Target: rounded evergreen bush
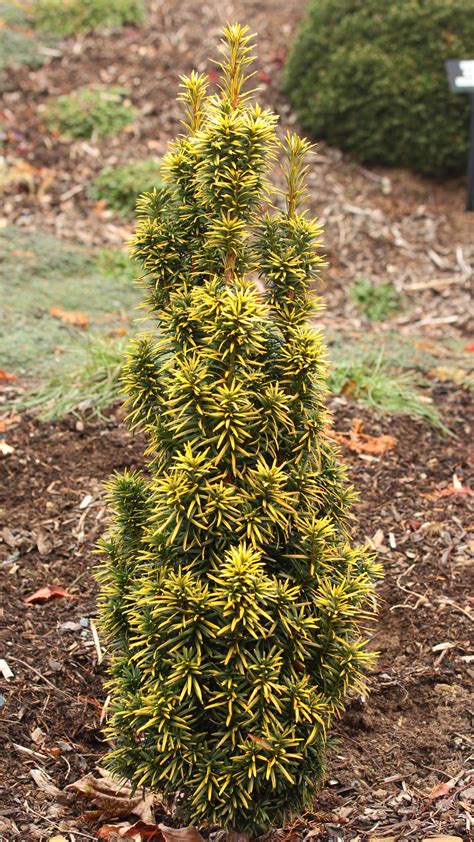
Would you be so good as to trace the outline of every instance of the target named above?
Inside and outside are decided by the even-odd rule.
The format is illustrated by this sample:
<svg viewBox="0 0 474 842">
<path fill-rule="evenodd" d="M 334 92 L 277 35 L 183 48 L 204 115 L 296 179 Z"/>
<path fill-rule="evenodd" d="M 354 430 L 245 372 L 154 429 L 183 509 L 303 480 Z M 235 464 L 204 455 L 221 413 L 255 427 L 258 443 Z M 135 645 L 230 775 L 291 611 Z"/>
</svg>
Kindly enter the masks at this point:
<svg viewBox="0 0 474 842">
<path fill-rule="evenodd" d="M 384 3 L 379 0 L 310 0 L 307 16 L 301 23 L 287 63 L 284 85 L 303 127 L 314 135 L 351 153 L 362 162 L 407 166 L 423 174 L 439 176 L 465 171 L 468 146 L 469 101 L 467 96 L 453 95 L 449 90 L 443 61 L 450 58 L 474 58 L 474 12 L 472 0 L 394 0 Z"/>
</svg>

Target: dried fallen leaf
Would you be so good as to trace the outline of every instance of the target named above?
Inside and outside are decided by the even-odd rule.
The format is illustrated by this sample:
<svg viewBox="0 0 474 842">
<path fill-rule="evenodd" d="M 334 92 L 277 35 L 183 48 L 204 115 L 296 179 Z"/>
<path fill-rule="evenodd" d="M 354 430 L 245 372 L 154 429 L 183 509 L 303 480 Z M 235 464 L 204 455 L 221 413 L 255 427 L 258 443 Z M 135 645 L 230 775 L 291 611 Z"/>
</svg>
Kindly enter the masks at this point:
<svg viewBox="0 0 474 842">
<path fill-rule="evenodd" d="M 0 433 L 5 432 L 9 426 L 16 424 L 21 420 L 21 416 L 14 414 L 0 418 Z M 1 376 L 0 379 L 1 381 Z"/>
<path fill-rule="evenodd" d="M 445 835 L 441 836 L 434 836 L 422 839 L 422 842 L 463 842 L 462 838 L 458 836 L 448 836 Z"/>
<path fill-rule="evenodd" d="M 378 552 L 387 552 L 387 548 L 384 543 L 384 534 L 383 530 L 379 528 L 375 533 L 369 540 L 370 543 L 374 549 Z"/>
<path fill-rule="evenodd" d="M 432 492 L 421 494 L 421 496 L 428 500 L 433 501 L 443 497 L 459 495 L 474 495 L 474 490 L 467 486 L 460 486 L 450 485 Z"/>
<path fill-rule="evenodd" d="M 37 548 L 41 556 L 42 555 L 46 555 L 50 552 L 51 548 L 44 533 L 39 532 L 37 536 L 36 543 Z"/>
<path fill-rule="evenodd" d="M 382 837 L 370 836 L 368 842 L 397 842 L 398 837 L 392 836 L 386 836 Z"/>
<path fill-rule="evenodd" d="M 372 436 L 362 432 L 362 423 L 361 419 L 354 419 L 352 429 L 347 433 L 342 433 L 331 430 L 327 433 L 328 437 L 337 442 L 347 447 L 351 450 L 357 453 L 363 453 L 373 455 L 381 455 L 395 448 L 397 444 L 397 439 L 391 435 Z"/>
<path fill-rule="evenodd" d="M 433 801 L 443 797 L 449 795 L 453 788 L 456 782 L 456 779 L 451 779 L 446 782 L 435 785 L 428 795 L 429 800 Z"/>
<path fill-rule="evenodd" d="M 17 380 L 16 374 L 8 372 L 3 369 L 0 368 L 0 381 L 4 382 L 15 381 Z"/>
<path fill-rule="evenodd" d="M 104 839 L 108 842 L 113 842 L 113 840 L 125 838 L 134 840 L 134 842 L 142 842 L 142 840 L 151 840 L 151 842 L 161 842 L 163 835 L 157 824 L 149 824 L 140 820 L 133 824 L 126 822 L 122 822 L 118 824 L 108 824 L 101 827 L 98 833 L 99 839 Z"/>
<path fill-rule="evenodd" d="M 169 827 L 163 824 L 159 824 L 158 826 L 163 835 L 165 842 L 203 842 L 203 838 L 199 832 L 195 827 L 177 828 Z"/>
<path fill-rule="evenodd" d="M 46 774 L 44 770 L 37 768 L 33 768 L 35 769 L 30 769 L 30 774 L 33 779 L 40 790 L 50 795 L 55 797 L 59 796 L 61 792 L 52 782 Z"/>
<path fill-rule="evenodd" d="M 14 451 L 14 448 L 8 444 L 5 440 L 1 440 L 0 443 L 0 455 L 5 456 L 11 455 Z"/>
<path fill-rule="evenodd" d="M 91 772 L 79 780 L 67 786 L 66 789 L 74 789 L 91 799 L 99 809 L 103 818 L 119 818 L 123 816 L 136 815 L 146 824 L 153 824 L 154 819 L 153 808 L 156 796 L 152 793 L 147 794 L 143 797 L 140 792 L 133 792 L 132 786 L 128 782 L 123 782 L 103 769 L 98 768 L 100 777 L 95 777 Z"/>
<path fill-rule="evenodd" d="M 441 382 L 453 382 L 459 385 L 463 385 L 466 381 L 467 375 L 465 370 L 458 368 L 441 366 L 433 368 L 428 371 L 429 376 Z"/>
<path fill-rule="evenodd" d="M 52 585 L 46 585 L 35 592 L 25 599 L 25 603 L 33 603 L 46 601 L 55 598 L 64 598 L 73 599 L 74 596 L 64 589 L 58 586 Z"/>
<path fill-rule="evenodd" d="M 88 327 L 89 319 L 87 315 L 78 311 L 66 311 L 59 307 L 51 307 L 49 311 L 50 315 L 69 325 L 85 328 Z"/>
<path fill-rule="evenodd" d="M 26 161 L 20 158 L 15 158 L 8 164 L 0 164 L 0 192 L 12 186 L 25 186 L 31 194 L 35 192 L 35 176 L 41 171 Z"/>
<path fill-rule="evenodd" d="M 14 674 L 8 664 L 6 660 L 2 659 L 0 659 L 0 672 L 5 680 L 8 680 L 13 677 Z"/>
<path fill-rule="evenodd" d="M 1 532 L 1 536 L 6 544 L 11 548 L 15 548 L 17 543 L 16 539 L 13 533 L 9 528 L 5 526 Z"/>
<path fill-rule="evenodd" d="M 271 751 L 272 750 L 272 746 L 264 739 L 255 735 L 251 734 L 249 734 L 249 739 L 257 745 Z"/>
</svg>

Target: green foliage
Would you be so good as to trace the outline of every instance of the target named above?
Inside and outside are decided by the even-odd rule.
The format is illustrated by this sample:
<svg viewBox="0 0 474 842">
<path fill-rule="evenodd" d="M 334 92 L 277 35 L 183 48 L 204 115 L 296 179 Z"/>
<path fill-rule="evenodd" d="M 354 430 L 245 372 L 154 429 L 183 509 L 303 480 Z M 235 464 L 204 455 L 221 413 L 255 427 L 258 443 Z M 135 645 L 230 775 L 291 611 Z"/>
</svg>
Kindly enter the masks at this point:
<svg viewBox="0 0 474 842">
<path fill-rule="evenodd" d="M 41 50 L 41 46 L 35 38 L 29 33 L 3 26 L 0 30 L 0 71 L 9 66 L 13 66 L 26 65 L 30 67 L 38 67 L 44 63 L 45 57 Z"/>
<path fill-rule="evenodd" d="M 286 68 L 285 88 L 295 108 L 302 125 L 315 136 L 345 149 L 364 162 L 408 166 L 423 174 L 441 176 L 465 171 L 468 144 L 469 103 L 467 97 L 452 95 L 448 89 L 444 61 L 449 58 L 472 57 L 474 40 L 474 18 L 471 0 L 394 0 L 385 4 L 375 0 L 310 0 L 307 15 L 300 25 Z"/>
<path fill-rule="evenodd" d="M 324 347 L 319 333 L 307 321 L 316 306 L 309 291 L 320 275 L 319 227 L 298 208 L 304 189 L 306 142 L 289 135 L 280 147 L 273 113 L 260 109 L 242 90 L 251 56 L 245 27 L 228 26 L 222 46 L 222 82 L 219 96 L 207 97 L 205 78 L 194 73 L 181 84 L 187 131 L 176 139 L 161 164 L 163 186 L 141 196 L 132 253 L 141 266 L 145 305 L 159 329 L 137 338 L 126 361 L 124 376 L 130 427 L 142 429 L 149 441 L 147 471 L 115 475 L 107 486 L 114 520 L 101 546 L 105 558 L 99 570 L 101 623 L 110 656 L 109 768 L 140 786 L 152 787 L 176 803 L 176 820 L 258 833 L 309 804 L 322 771 L 330 719 L 341 711 L 348 693 L 363 691 L 371 659 L 364 636 L 375 610 L 374 577 L 380 572 L 369 549 L 350 544 L 349 511 L 352 494 L 326 431 Z M 270 168 L 279 150 L 284 155 L 287 186 L 284 211 L 268 205 Z"/>
<path fill-rule="evenodd" d="M 146 5 L 144 0 L 92 0 L 34 0 L 32 12 L 35 26 L 40 30 L 56 35 L 69 36 L 84 30 L 89 30 L 100 27 L 120 27 L 124 25 L 138 25 L 145 19 Z"/>
<path fill-rule="evenodd" d="M 104 200 L 108 207 L 123 213 L 129 213 L 134 210 L 138 195 L 143 192 L 152 185 L 160 187 L 159 163 L 153 159 L 145 159 L 119 167 L 105 166 L 91 184 L 91 197 L 97 200 Z"/>
<path fill-rule="evenodd" d="M 58 131 L 65 136 L 73 138 L 89 138 L 94 132 L 98 137 L 116 133 L 132 122 L 135 114 L 135 110 L 132 105 L 125 100 L 125 92 L 122 88 L 115 86 L 107 88 L 96 87 L 84 88 L 68 95 L 60 96 L 46 107 L 46 120 L 49 127 Z"/>
<path fill-rule="evenodd" d="M 365 277 L 360 277 L 355 282 L 349 291 L 350 297 L 361 311 L 365 314 L 368 319 L 372 321 L 382 321 L 388 318 L 400 308 L 400 303 L 399 298 L 392 284 L 386 281 L 375 283 Z"/>
</svg>

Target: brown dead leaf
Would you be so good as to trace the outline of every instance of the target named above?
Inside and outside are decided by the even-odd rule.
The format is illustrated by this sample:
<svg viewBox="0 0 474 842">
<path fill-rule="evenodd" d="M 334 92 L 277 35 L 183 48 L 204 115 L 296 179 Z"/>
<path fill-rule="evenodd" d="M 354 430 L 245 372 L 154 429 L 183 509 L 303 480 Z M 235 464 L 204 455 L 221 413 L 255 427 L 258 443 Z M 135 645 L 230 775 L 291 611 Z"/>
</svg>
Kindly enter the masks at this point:
<svg viewBox="0 0 474 842">
<path fill-rule="evenodd" d="M 51 307 L 49 311 L 50 315 L 66 324 L 83 328 L 87 328 L 89 324 L 89 319 L 87 315 L 79 311 L 67 311 L 59 307 Z"/>
<path fill-rule="evenodd" d="M 39 174 L 40 170 L 21 158 L 14 158 L 7 164 L 0 164 L 0 193 L 13 186 L 23 186 L 27 188 L 28 192 L 35 193 L 35 177 Z"/>
<path fill-rule="evenodd" d="M 67 786 L 66 789 L 74 789 L 91 799 L 99 809 L 103 818 L 118 818 L 136 814 L 145 824 L 153 824 L 154 819 L 153 808 L 155 801 L 154 793 L 147 794 L 143 797 L 140 792 L 133 792 L 132 787 L 129 783 L 123 782 L 103 769 L 98 768 L 100 777 L 95 777 L 91 772 L 78 781 Z"/>
<path fill-rule="evenodd" d="M 433 836 L 423 839 L 422 842 L 463 842 L 462 838 L 458 836 L 453 836 L 449 835 L 449 836 L 444 835 L 442 836 Z"/>
<path fill-rule="evenodd" d="M 21 420 L 21 416 L 17 414 L 11 414 L 11 415 L 0 418 L 0 434 L 6 431 L 8 427 L 19 422 Z"/>
<path fill-rule="evenodd" d="M 272 750 L 272 746 L 264 739 L 255 735 L 251 734 L 249 734 L 249 739 L 257 745 L 264 748 L 268 750 Z"/>
<path fill-rule="evenodd" d="M 433 801 L 438 799 L 450 794 L 456 782 L 456 779 L 451 779 L 445 782 L 435 785 L 428 795 L 428 800 Z"/>
<path fill-rule="evenodd" d="M 0 440 L 0 455 L 3 456 L 8 456 L 14 453 L 14 448 L 8 444 L 5 440 Z"/>
<path fill-rule="evenodd" d="M 53 598 L 63 598 L 74 599 L 74 596 L 64 589 L 58 586 L 52 585 L 46 585 L 35 592 L 25 599 L 25 603 L 32 603 L 48 601 Z"/>
<path fill-rule="evenodd" d="M 3 540 L 10 548 L 15 548 L 17 544 L 16 538 L 13 533 L 9 528 L 5 526 L 0 533 Z"/>
<path fill-rule="evenodd" d="M 327 434 L 329 438 L 347 447 L 354 452 L 375 455 L 381 455 L 395 448 L 397 444 L 397 439 L 389 435 L 373 436 L 363 433 L 363 428 L 361 419 L 354 419 L 352 427 L 349 433 L 342 433 L 331 430 L 329 430 Z"/>
<path fill-rule="evenodd" d="M 12 382 L 17 380 L 17 376 L 13 373 L 5 371 L 5 370 L 0 368 L 0 381 L 5 382 Z"/>
<path fill-rule="evenodd" d="M 54 797 L 60 796 L 61 792 L 52 782 L 43 769 L 35 768 L 30 770 L 30 774 L 38 788 L 45 793 Z"/>
<path fill-rule="evenodd" d="M 441 382 L 453 382 L 459 385 L 463 385 L 466 381 L 467 374 L 463 369 L 452 367 L 441 366 L 433 368 L 428 371 L 429 376 Z"/>
<path fill-rule="evenodd" d="M 458 495 L 470 495 L 474 494 L 474 490 L 467 486 L 460 486 L 450 485 L 432 492 L 421 494 L 421 496 L 430 501 L 434 501 L 444 497 Z"/>
<path fill-rule="evenodd" d="M 203 838 L 196 828 L 192 826 L 183 828 L 177 828 L 169 827 L 163 824 L 159 824 L 158 826 L 163 835 L 165 842 L 203 842 Z"/>
<path fill-rule="evenodd" d="M 98 838 L 107 840 L 107 842 L 114 842 L 114 840 L 125 838 L 134 840 L 134 842 L 143 842 L 143 840 L 150 840 L 150 842 L 162 842 L 163 838 L 163 834 L 156 824 L 149 824 L 140 820 L 132 825 L 130 822 L 123 822 L 116 824 L 108 824 L 101 827 L 98 833 Z"/>
<path fill-rule="evenodd" d="M 40 531 L 37 536 L 36 541 L 36 545 L 40 555 L 47 555 L 51 551 L 51 547 L 44 533 Z"/>
</svg>

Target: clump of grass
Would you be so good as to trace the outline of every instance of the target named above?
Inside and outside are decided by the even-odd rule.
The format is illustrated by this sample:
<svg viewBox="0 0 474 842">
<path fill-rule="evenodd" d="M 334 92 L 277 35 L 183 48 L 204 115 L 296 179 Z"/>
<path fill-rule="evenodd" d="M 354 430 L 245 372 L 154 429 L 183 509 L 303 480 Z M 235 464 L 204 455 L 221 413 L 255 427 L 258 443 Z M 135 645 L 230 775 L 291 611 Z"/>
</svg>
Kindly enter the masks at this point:
<svg viewBox="0 0 474 842">
<path fill-rule="evenodd" d="M 36 0 L 33 12 L 35 26 L 42 31 L 61 36 L 69 36 L 81 31 L 85 31 L 101 27 L 119 27 L 125 25 L 138 25 L 144 20 L 146 13 L 146 3 L 142 0 L 87 0 Z"/>
<path fill-rule="evenodd" d="M 400 309 L 401 304 L 400 299 L 392 284 L 387 281 L 376 283 L 365 277 L 360 277 L 354 283 L 349 292 L 350 297 L 360 311 L 371 321 L 382 321 L 390 317 L 395 312 Z"/>
<path fill-rule="evenodd" d="M 53 373 L 47 381 L 35 388 L 24 398 L 15 403 L 15 409 L 21 411 L 32 411 L 45 421 L 60 419 L 68 415 L 76 415 L 86 412 L 102 417 L 104 411 L 121 397 L 121 386 L 120 379 L 124 356 L 125 340 L 107 340 L 94 338 L 81 348 L 70 349 L 67 360 L 62 359 L 57 372 Z"/>
<path fill-rule="evenodd" d="M 38 41 L 29 33 L 3 26 L 0 30 L 0 71 L 9 66 L 16 66 L 25 65 L 33 68 L 38 67 L 43 64 L 45 60 L 45 56 Z"/>
<path fill-rule="evenodd" d="M 371 408 L 387 414 L 406 414 L 414 419 L 423 420 L 435 427 L 447 431 L 440 414 L 429 397 L 425 396 L 419 386 L 428 385 L 424 379 L 409 371 L 403 371 L 388 364 L 381 354 L 376 359 L 371 351 L 347 353 L 347 346 L 343 354 L 336 353 L 330 375 L 330 385 L 333 392 L 345 394 Z"/>
<path fill-rule="evenodd" d="M 90 193 L 95 200 L 103 200 L 108 207 L 121 213 L 127 214 L 133 212 L 137 197 L 143 192 L 154 186 L 159 186 L 159 162 L 154 159 L 144 159 L 119 167 L 105 166 L 91 184 Z"/>
<path fill-rule="evenodd" d="M 135 110 L 131 104 L 125 100 L 126 93 L 122 88 L 115 86 L 104 88 L 93 86 L 94 87 L 80 89 L 72 94 L 60 96 L 46 107 L 46 120 L 49 127 L 67 137 L 74 138 L 89 138 L 93 134 L 104 136 L 117 133 L 132 122 L 135 115 Z"/>
</svg>

